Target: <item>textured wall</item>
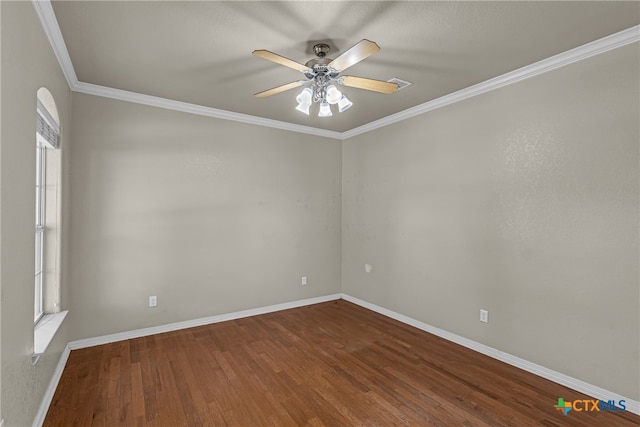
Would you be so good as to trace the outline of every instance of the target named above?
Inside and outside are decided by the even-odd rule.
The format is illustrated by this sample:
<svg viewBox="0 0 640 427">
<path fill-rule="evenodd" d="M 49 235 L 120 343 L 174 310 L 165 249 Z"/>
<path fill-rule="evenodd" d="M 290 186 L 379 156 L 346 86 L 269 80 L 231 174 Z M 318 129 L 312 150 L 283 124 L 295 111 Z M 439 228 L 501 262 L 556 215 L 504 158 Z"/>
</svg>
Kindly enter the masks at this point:
<svg viewBox="0 0 640 427">
<path fill-rule="evenodd" d="M 2 384 L 2 353 L 1 349 L 2 337 L 2 244 L 0 244 L 0 422 L 3 422 L 2 409 L 2 400 L 1 396 Z M 0 190 L 2 187 L 2 176 L 1 172 L 2 156 L 1 157 L 2 149 L 2 135 L 0 131 Z M 2 198 L 0 192 L 0 242 L 2 242 Z M 0 101 L 2 98 L 2 87 L 1 83 L 2 79 L 2 68 L 0 65 Z M 0 102 L 0 130 L 2 129 L 2 102 Z M 2 50 L 2 31 L 0 31 L 0 54 Z M 0 5 L 0 26 L 2 21 L 2 8 Z"/>
<path fill-rule="evenodd" d="M 2 337 L 2 275 L 2 244 L 0 244 L 0 422 L 3 422 L 2 409 L 2 400 L 1 396 L 2 384 L 2 353 L 1 349 Z M 2 176 L 1 172 L 2 156 L 1 157 L 2 149 L 2 135 L 0 131 L 0 190 L 2 187 Z M 0 243 L 2 240 L 2 198 L 0 192 Z M 2 102 L 0 102 L 0 130 L 2 129 Z M 2 50 L 2 31 L 0 31 L 0 54 Z M 2 21 L 2 8 L 0 5 L 0 25 Z M 0 82 L 2 81 L 2 68 L 0 65 Z M 2 98 L 2 85 L 0 84 L 0 101 Z"/>
<path fill-rule="evenodd" d="M 2 121 L 1 138 L 2 161 L 0 169 L 2 185 L 0 195 L 2 211 L 0 229 L 2 235 L 1 246 L 1 328 L 2 416 L 5 420 L 5 426 L 22 426 L 31 425 L 64 347 L 68 340 L 68 322 L 64 323 L 48 349 L 36 365 L 32 365 L 33 340 L 35 181 L 35 115 L 37 90 L 43 86 L 48 88 L 54 96 L 60 115 L 62 128 L 61 145 L 63 152 L 67 149 L 70 92 L 31 2 L 4 2 L 0 3 L 2 11 L 1 20 L 2 41 L 1 58 Z M 61 300 L 63 309 L 67 307 L 67 287 L 62 285 Z"/>
<path fill-rule="evenodd" d="M 639 56 L 637 43 L 346 141 L 343 150 L 343 292 L 355 296 L 639 401 L 639 305 L 638 246 Z M 490 311 L 489 324 L 478 322 L 481 307 Z M 372 264 L 372 273 L 364 273 L 364 263 Z"/>
<path fill-rule="evenodd" d="M 86 338 L 340 292 L 341 196 L 341 141 L 170 111 L 81 94 L 73 94 L 72 154 L 71 253 L 70 279 L 73 291 L 70 316 L 74 324 L 73 339 Z M 149 295 L 158 295 L 159 306 L 151 309 L 146 306 Z M 309 286 L 300 286 L 301 275 L 308 276 Z"/>
<path fill-rule="evenodd" d="M 6 426 L 30 425 L 66 341 L 339 292 L 341 264 L 344 292 L 638 400 L 639 297 L 638 282 L 638 44 L 345 141 L 343 148 L 337 141 L 189 115 L 79 94 L 71 96 L 30 2 L 0 2 L 2 68 L 0 202 L 0 338 L 1 411 Z M 35 92 L 41 85 L 51 89 L 62 117 L 64 153 L 73 155 L 71 221 L 70 252 L 63 265 L 62 307 L 72 310 L 45 356 L 32 367 L 34 123 Z M 479 308 L 490 310 L 490 324 L 478 323 Z M 159 307 L 146 308 L 147 296 L 159 295 Z M 300 275 L 309 276 L 309 287 L 300 287 Z M 364 262 L 374 265 L 372 273 L 364 273 Z M 75 140 L 69 153 L 70 130 Z"/>
</svg>

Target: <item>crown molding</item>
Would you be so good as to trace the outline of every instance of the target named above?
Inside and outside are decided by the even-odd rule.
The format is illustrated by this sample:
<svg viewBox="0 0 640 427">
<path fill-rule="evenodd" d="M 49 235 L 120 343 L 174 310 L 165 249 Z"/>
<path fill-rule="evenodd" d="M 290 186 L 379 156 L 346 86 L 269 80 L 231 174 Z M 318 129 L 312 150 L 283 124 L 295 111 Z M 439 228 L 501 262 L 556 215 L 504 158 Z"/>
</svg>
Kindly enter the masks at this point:
<svg viewBox="0 0 640 427">
<path fill-rule="evenodd" d="M 51 4 L 50 0 L 32 0 L 32 3 L 39 18 L 56 57 L 62 70 L 69 87 L 72 88 L 79 83 L 73 66 L 56 17 Z"/>
<path fill-rule="evenodd" d="M 343 139 L 347 139 L 370 131 L 396 123 L 457 102 L 539 75 L 629 44 L 640 41 L 640 25 L 630 28 L 542 60 L 488 80 L 416 106 L 400 112 L 369 123 L 342 133 Z"/>
<path fill-rule="evenodd" d="M 199 115 L 267 127 L 317 136 L 342 140 L 342 133 L 328 130 L 239 113 L 153 96 L 87 83 L 78 80 L 52 6 L 50 0 L 31 0 L 70 89 L 75 92 L 104 97 Z"/>
<path fill-rule="evenodd" d="M 266 127 L 335 139 L 342 139 L 342 134 L 338 132 L 280 121 L 239 113 L 158 97 L 82 82 L 78 82 L 71 90 L 75 92 L 109 98 L 177 111 L 204 116 Z"/>
<path fill-rule="evenodd" d="M 393 124 L 452 104 L 559 68 L 632 43 L 640 41 L 640 25 L 632 27 L 578 47 L 452 93 L 344 132 L 339 132 L 306 126 L 203 106 L 154 96 L 137 93 L 78 81 L 51 4 L 49 0 L 31 0 L 34 6 L 71 90 L 82 93 L 210 117 L 329 138 L 343 140 Z"/>
</svg>

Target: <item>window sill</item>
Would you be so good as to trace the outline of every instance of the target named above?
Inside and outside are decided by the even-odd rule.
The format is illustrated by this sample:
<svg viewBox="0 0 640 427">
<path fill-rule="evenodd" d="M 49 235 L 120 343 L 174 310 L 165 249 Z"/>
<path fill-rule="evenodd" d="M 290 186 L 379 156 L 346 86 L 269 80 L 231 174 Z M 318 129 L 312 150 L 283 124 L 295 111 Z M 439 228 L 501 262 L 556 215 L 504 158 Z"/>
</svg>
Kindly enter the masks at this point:
<svg viewBox="0 0 640 427">
<path fill-rule="evenodd" d="M 44 315 L 35 326 L 34 331 L 34 353 L 32 359 L 32 363 L 35 364 L 39 358 L 46 350 L 69 311 L 62 311 L 62 312 Z"/>
</svg>

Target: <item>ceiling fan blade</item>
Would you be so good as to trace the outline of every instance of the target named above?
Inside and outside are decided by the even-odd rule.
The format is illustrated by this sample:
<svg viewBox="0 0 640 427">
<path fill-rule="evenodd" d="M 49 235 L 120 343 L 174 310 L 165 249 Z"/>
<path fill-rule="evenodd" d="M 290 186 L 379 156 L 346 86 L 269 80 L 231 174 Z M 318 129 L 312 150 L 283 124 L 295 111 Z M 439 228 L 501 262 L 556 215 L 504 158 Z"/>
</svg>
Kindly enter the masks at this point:
<svg viewBox="0 0 640 427">
<path fill-rule="evenodd" d="M 261 98 L 266 97 L 286 91 L 302 85 L 306 82 L 304 81 L 296 81 L 273 88 L 265 91 L 260 92 L 255 94 L 255 96 Z"/>
<path fill-rule="evenodd" d="M 327 64 L 334 69 L 341 72 L 366 58 L 380 50 L 380 47 L 374 42 L 364 39 L 336 58 L 331 63 Z"/>
<path fill-rule="evenodd" d="M 267 50 L 255 50 L 251 53 L 254 55 L 273 62 L 280 64 L 298 71 L 303 72 L 312 71 L 309 67 L 282 56 L 274 53 Z"/>
<path fill-rule="evenodd" d="M 353 76 L 342 76 L 339 81 L 345 86 L 368 90 L 388 94 L 394 93 L 398 88 L 398 84 L 383 81 L 359 77 Z"/>
</svg>

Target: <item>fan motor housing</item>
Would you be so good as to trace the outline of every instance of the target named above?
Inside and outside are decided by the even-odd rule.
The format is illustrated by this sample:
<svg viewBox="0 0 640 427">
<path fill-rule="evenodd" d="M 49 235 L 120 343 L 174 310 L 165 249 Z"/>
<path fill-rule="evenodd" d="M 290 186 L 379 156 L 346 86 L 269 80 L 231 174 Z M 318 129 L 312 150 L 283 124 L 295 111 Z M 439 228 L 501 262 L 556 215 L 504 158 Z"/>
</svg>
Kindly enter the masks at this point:
<svg viewBox="0 0 640 427">
<path fill-rule="evenodd" d="M 314 44 L 313 49 L 315 53 L 319 58 L 323 58 L 328 54 L 330 50 L 330 46 L 328 44 L 324 43 L 319 43 L 315 45 Z"/>
<path fill-rule="evenodd" d="M 305 73 L 308 78 L 311 79 L 317 76 L 327 76 L 334 79 L 339 73 L 327 66 L 334 60 L 326 57 L 330 50 L 330 46 L 325 43 L 318 43 L 313 46 L 314 53 L 318 56 L 306 62 L 304 65 L 314 71 Z"/>
<path fill-rule="evenodd" d="M 329 58 L 323 57 L 325 58 L 315 58 L 310 60 L 305 63 L 305 67 L 306 66 L 316 71 L 321 71 L 325 71 L 328 69 L 327 65 L 333 61 L 333 60 Z"/>
<path fill-rule="evenodd" d="M 334 59 L 323 57 L 321 58 L 315 58 L 308 61 L 305 65 L 314 71 L 310 72 L 306 72 L 305 75 L 310 79 L 320 75 L 335 78 L 339 73 L 335 70 L 328 66 Z"/>
</svg>

